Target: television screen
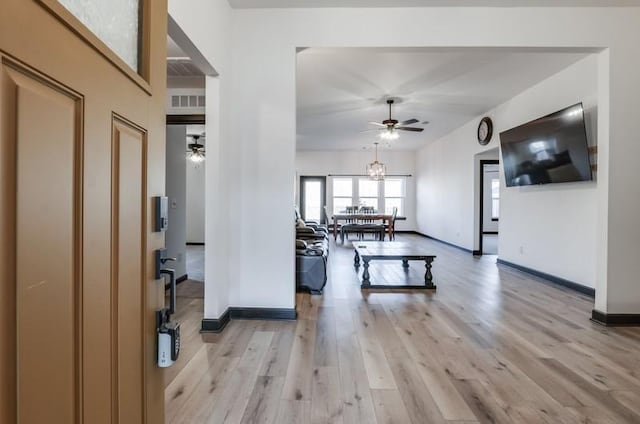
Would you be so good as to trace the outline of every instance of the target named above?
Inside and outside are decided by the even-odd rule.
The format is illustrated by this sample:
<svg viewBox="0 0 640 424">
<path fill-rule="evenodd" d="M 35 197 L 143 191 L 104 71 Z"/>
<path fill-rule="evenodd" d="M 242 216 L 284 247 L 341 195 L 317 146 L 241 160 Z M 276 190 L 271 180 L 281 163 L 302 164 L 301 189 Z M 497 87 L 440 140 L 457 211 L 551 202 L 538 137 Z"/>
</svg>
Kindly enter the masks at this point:
<svg viewBox="0 0 640 424">
<path fill-rule="evenodd" d="M 554 113 L 500 133 L 500 139 L 506 186 L 519 186 L 592 180 L 591 169 L 582 102 Z"/>
</svg>

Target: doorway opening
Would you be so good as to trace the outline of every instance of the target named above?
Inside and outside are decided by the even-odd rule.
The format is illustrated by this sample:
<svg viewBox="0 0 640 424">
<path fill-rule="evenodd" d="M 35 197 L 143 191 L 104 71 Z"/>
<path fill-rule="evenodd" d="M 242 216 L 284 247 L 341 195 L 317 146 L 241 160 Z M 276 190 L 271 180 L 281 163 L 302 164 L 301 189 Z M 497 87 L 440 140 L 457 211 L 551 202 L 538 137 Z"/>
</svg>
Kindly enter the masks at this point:
<svg viewBox="0 0 640 424">
<path fill-rule="evenodd" d="M 495 159 L 480 159 L 478 193 L 479 199 L 479 248 L 477 253 L 481 255 L 498 255 L 499 228 L 500 206 L 500 189 L 499 160 Z"/>
<path fill-rule="evenodd" d="M 218 103 L 217 92 L 211 89 L 217 85 L 217 73 L 178 24 L 169 15 L 168 22 L 166 67 L 167 71 L 166 122 L 166 169 L 165 194 L 168 199 L 168 227 L 165 233 L 165 258 L 174 259 L 164 266 L 175 270 L 177 285 L 175 291 L 175 311 L 170 319 L 179 326 L 181 334 L 198 334 L 205 308 L 207 247 L 205 243 L 207 214 L 206 173 L 211 171 L 207 166 L 213 151 L 208 140 L 216 140 L 216 128 L 210 122 L 219 122 L 218 116 L 206 107 L 209 102 Z M 193 347 L 201 342 L 200 337 L 183 338 L 178 356 L 172 357 L 165 374 L 165 392 L 170 392 L 171 384 L 185 365 L 191 361 L 198 350 Z M 166 422 L 176 422 L 179 410 L 172 402 L 177 396 L 169 395 L 165 404 Z M 207 128 L 212 129 L 213 138 L 207 132 Z"/>
<path fill-rule="evenodd" d="M 322 176 L 300 176 L 300 211 L 302 218 L 306 221 L 315 221 L 321 224 L 325 224 L 328 218 L 325 213 L 326 201 L 326 177 Z"/>
<path fill-rule="evenodd" d="M 188 280 L 202 284 L 204 280 L 204 274 L 205 180 L 206 161 L 193 158 L 191 146 L 195 143 L 206 146 L 205 115 L 191 115 L 185 120 L 183 115 L 172 115 L 167 119 L 166 158 L 166 194 L 169 199 L 169 227 L 166 233 L 166 242 L 167 256 L 177 259 L 170 264 L 176 271 L 176 277 L 179 282 Z"/>
</svg>

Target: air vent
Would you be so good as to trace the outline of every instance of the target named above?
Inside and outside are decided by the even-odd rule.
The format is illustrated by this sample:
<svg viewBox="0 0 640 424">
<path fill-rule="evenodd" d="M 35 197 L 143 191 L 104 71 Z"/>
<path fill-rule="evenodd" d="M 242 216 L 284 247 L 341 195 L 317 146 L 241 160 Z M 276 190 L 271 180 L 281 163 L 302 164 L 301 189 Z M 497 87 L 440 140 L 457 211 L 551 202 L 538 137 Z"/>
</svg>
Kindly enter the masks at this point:
<svg viewBox="0 0 640 424">
<path fill-rule="evenodd" d="M 205 95 L 171 95 L 171 108 L 192 108 L 205 107 Z"/>
</svg>

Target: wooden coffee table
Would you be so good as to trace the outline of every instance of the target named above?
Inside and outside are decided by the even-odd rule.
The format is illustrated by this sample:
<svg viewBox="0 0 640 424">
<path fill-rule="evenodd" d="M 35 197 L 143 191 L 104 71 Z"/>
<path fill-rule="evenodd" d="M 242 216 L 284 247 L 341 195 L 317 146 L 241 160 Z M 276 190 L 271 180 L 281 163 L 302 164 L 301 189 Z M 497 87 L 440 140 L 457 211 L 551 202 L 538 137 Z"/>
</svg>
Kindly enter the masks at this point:
<svg viewBox="0 0 640 424">
<path fill-rule="evenodd" d="M 436 256 L 426 251 L 426 248 L 409 242 L 383 241 L 360 242 L 354 241 L 353 245 L 355 249 L 354 266 L 359 269 L 361 259 L 363 263 L 363 271 L 361 288 L 370 289 L 436 289 L 431 271 L 432 263 Z M 424 285 L 375 285 L 370 283 L 369 264 L 373 260 L 401 260 L 404 268 L 410 267 L 408 261 L 415 260 L 424 261 L 426 269 L 424 279 Z"/>
</svg>

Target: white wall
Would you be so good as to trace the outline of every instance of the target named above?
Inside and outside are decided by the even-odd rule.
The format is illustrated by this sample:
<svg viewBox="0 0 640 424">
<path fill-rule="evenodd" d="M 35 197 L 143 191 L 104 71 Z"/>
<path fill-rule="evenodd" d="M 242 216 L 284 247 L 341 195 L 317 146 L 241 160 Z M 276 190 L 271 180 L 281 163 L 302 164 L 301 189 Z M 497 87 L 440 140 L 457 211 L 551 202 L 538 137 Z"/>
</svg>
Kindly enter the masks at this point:
<svg viewBox="0 0 640 424">
<path fill-rule="evenodd" d="M 165 244 L 167 256 L 177 258 L 176 262 L 167 263 L 167 267 L 175 269 L 177 278 L 186 274 L 186 196 L 185 192 L 186 182 L 186 170 L 185 149 L 186 125 L 168 125 L 166 131 L 166 195 L 169 201 L 169 225 L 165 235 Z"/>
<path fill-rule="evenodd" d="M 211 198 L 218 196 L 223 202 L 228 194 L 228 209 L 208 212 L 207 238 L 217 234 L 208 223 L 212 221 L 220 227 L 222 239 L 216 239 L 221 255 L 207 256 L 208 266 L 216 264 L 216 281 L 206 281 L 205 317 L 218 317 L 226 298 L 236 306 L 294 307 L 294 231 L 290 219 L 292 183 L 295 177 L 295 57 L 296 47 L 388 46 L 480 47 L 590 49 L 605 49 L 598 59 L 599 99 L 598 129 L 599 139 L 599 181 L 597 187 L 597 287 L 596 308 L 606 312 L 639 312 L 640 294 L 635 285 L 640 270 L 640 227 L 636 224 L 640 211 L 640 185 L 628 183 L 639 180 L 640 172 L 635 164 L 640 153 L 636 100 L 640 97 L 640 24 L 640 8 L 386 8 L 266 9 L 229 10 L 225 0 L 182 2 L 171 0 L 170 13 L 216 67 L 222 57 L 221 77 L 215 87 L 225 108 L 209 109 L 212 97 L 207 90 L 208 113 L 218 113 L 220 132 L 216 166 L 207 166 L 207 206 L 226 208 Z M 264 248 L 265 255 L 246 255 L 257 246 Z M 267 226 L 255 221 L 255 209 L 260 210 Z M 448 176 L 465 184 L 465 180 L 445 171 Z M 232 171 L 235 178 L 225 178 L 225 171 Z M 543 111 L 527 110 L 537 116 Z M 207 128 L 210 143 L 212 130 Z"/>
<path fill-rule="evenodd" d="M 221 137 L 228 119 L 225 119 L 232 100 L 226 93 L 231 87 L 230 54 L 232 13 L 227 0 L 191 0 L 187 2 L 180 0 L 168 0 L 169 14 L 218 73 L 217 77 L 205 76 L 207 154 L 205 202 L 206 206 L 205 227 L 205 295 L 204 318 L 217 318 L 228 308 L 230 298 L 229 291 L 231 275 L 229 267 L 230 242 L 229 223 L 231 216 L 229 205 L 229 186 L 228 173 L 232 168 L 225 149 L 230 137 Z M 220 107 L 225 96 L 226 108 Z"/>
<path fill-rule="evenodd" d="M 199 164 L 195 164 L 190 161 L 186 161 L 186 242 L 191 243 L 205 243 L 205 193 L 206 161 Z"/>
<path fill-rule="evenodd" d="M 303 176 L 352 175 L 364 175 L 366 168 L 366 164 L 373 160 L 373 151 L 360 151 L 300 151 L 296 152 L 296 177 L 295 204 L 299 206 L 299 177 Z M 378 155 L 381 162 L 385 163 L 388 175 L 413 175 L 415 171 L 415 153 L 410 151 L 394 151 L 380 150 Z M 406 177 L 406 187 L 405 210 L 406 221 L 397 221 L 396 229 L 402 231 L 412 231 L 416 230 L 415 217 L 415 177 Z M 333 208 L 332 197 L 332 178 L 327 178 L 327 206 L 330 212 Z"/>
<path fill-rule="evenodd" d="M 598 66 L 608 87 L 600 94 L 609 100 L 601 103 L 600 145 L 607 145 L 599 151 L 600 180 L 604 190 L 598 195 L 599 219 L 598 281 L 602 289 L 596 300 L 598 309 L 619 312 L 640 307 L 640 293 L 635 288 L 636 276 L 640 270 L 637 258 L 640 254 L 640 229 L 634 217 L 640 215 L 640 202 L 635 199 L 629 208 L 629 198 L 640 199 L 640 186 L 627 183 L 637 180 L 639 171 L 632 162 L 640 155 L 640 145 L 637 141 L 638 125 L 633 111 L 640 93 L 640 46 L 636 41 L 640 36 L 640 9 L 586 8 L 416 8 L 357 9 L 342 8 L 338 9 L 258 9 L 233 11 L 232 62 L 233 78 L 230 96 L 230 131 L 226 136 L 233 139 L 234 148 L 229 159 L 241 170 L 236 186 L 241 188 L 232 198 L 232 209 L 241 210 L 257 203 L 262 210 L 276 211 L 279 205 L 290 204 L 292 182 L 295 176 L 294 156 L 295 136 L 295 48 L 301 46 L 455 46 L 593 48 L 609 48 Z M 238 237 L 238 259 L 241 251 L 256 243 L 270 245 L 275 253 L 263 260 L 253 261 L 251 270 L 238 274 L 235 301 L 246 301 L 248 306 L 258 303 L 293 306 L 294 269 L 289 215 L 278 216 L 274 213 L 267 215 L 271 226 L 246 225 L 248 214 L 238 219 L 246 227 L 233 229 L 248 235 Z M 231 265 L 234 269 L 243 269 L 244 258 Z M 273 290 L 266 296 L 260 296 L 266 284 Z"/>
<path fill-rule="evenodd" d="M 477 249 L 474 229 L 473 200 L 477 179 L 473 164 L 479 150 L 498 146 L 500 132 L 581 101 L 584 105 L 588 120 L 588 137 L 591 144 L 595 143 L 597 130 L 593 127 L 596 120 L 597 90 L 597 57 L 592 55 L 522 93 L 488 113 L 494 123 L 494 137 L 487 147 L 480 146 L 475 140 L 479 117 L 423 149 L 418 153 L 418 208 L 440 202 L 442 208 L 426 207 L 418 217 L 418 228 L 422 232 L 469 249 Z M 499 255 L 501 259 L 554 275 L 591 287 L 595 287 L 596 261 L 597 195 L 597 182 L 570 183 L 525 187 L 505 187 L 501 168 L 501 201 Z M 448 173 L 458 176 L 454 182 L 440 175 L 446 166 Z"/>
</svg>

